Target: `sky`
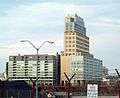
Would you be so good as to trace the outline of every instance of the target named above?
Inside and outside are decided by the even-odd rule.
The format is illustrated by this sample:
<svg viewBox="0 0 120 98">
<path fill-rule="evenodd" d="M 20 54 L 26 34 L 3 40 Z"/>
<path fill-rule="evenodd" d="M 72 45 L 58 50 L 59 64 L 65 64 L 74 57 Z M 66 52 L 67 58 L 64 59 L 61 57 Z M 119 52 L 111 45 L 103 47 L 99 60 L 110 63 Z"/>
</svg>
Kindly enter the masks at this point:
<svg viewBox="0 0 120 98">
<path fill-rule="evenodd" d="M 15 55 L 22 54 L 20 55 L 29 54 L 35 54 L 36 50 L 33 48 L 27 43 L 22 43 L 19 41 L 24 40 L 28 40 L 32 41 L 36 46 L 40 46 L 43 41 L 50 40 L 55 42 L 55 44 L 51 45 L 50 44 L 46 44 L 40 49 L 39 54 L 54 54 L 57 52 L 61 53 L 59 52 L 63 51 L 64 31 L 64 18 L 66 14 L 73 14 L 77 13 L 78 15 L 84 19 L 86 28 L 87 28 L 87 34 L 90 38 L 90 53 L 94 55 L 97 58 L 103 60 L 103 65 L 109 68 L 111 72 L 115 73 L 114 72 L 114 68 L 118 68 L 120 70 L 119 66 L 120 64 L 120 40 L 120 10 L 119 12 L 120 6 L 120 0 L 1 0 L 0 3 L 0 72 L 4 72 L 5 70 L 5 65 L 8 60 L 9 55 Z"/>
</svg>

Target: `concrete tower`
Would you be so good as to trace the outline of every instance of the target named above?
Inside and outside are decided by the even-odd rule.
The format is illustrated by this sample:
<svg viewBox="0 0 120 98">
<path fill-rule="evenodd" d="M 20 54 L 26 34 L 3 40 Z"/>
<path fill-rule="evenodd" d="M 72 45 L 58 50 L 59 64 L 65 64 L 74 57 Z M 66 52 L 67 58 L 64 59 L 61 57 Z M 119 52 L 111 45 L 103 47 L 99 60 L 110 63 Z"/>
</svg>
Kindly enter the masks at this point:
<svg viewBox="0 0 120 98">
<path fill-rule="evenodd" d="M 89 37 L 87 37 L 86 32 L 85 23 L 84 25 L 84 20 L 76 14 L 74 15 L 69 15 L 65 16 L 65 24 L 64 41 L 64 50 L 61 55 L 61 81 L 66 81 L 66 79 L 64 73 L 65 72 L 66 74 L 71 76 L 72 74 L 76 73 L 76 75 L 74 79 L 74 81 L 87 80 L 93 79 L 92 76 L 93 78 L 98 80 L 101 79 L 100 74 L 101 76 L 102 65 L 102 61 L 94 58 L 94 56 L 89 53 Z M 98 73 L 96 72 L 99 72 L 97 77 L 94 75 Z M 95 66 L 94 68 L 92 67 Z M 99 65 L 99 70 L 98 68 Z M 90 70 L 93 69 L 95 70 Z M 87 61 L 86 59 L 87 57 Z M 90 62 L 87 62 L 88 61 Z"/>
<path fill-rule="evenodd" d="M 80 52 L 85 53 L 89 53 L 89 37 L 86 36 L 86 30 L 83 19 L 75 14 L 76 15 L 69 15 L 65 17 L 65 25 L 64 40 L 64 52 L 63 54 L 67 56 L 68 55 L 75 55 Z"/>
</svg>

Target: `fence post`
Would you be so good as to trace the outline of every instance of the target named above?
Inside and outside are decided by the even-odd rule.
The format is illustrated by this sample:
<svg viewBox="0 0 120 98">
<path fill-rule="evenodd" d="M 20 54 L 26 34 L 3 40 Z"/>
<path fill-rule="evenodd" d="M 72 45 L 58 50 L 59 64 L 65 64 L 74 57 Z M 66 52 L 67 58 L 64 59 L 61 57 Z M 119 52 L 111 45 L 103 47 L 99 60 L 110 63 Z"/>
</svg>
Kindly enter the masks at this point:
<svg viewBox="0 0 120 98">
<path fill-rule="evenodd" d="M 19 98 L 19 93 L 20 95 L 19 89 L 17 94 L 18 98 Z"/>
<path fill-rule="evenodd" d="M 7 97 L 8 98 L 8 90 L 6 90 L 7 95 L 6 93 Z"/>
<path fill-rule="evenodd" d="M 31 98 L 31 90 L 29 90 L 29 98 Z"/>
<path fill-rule="evenodd" d="M 118 80 L 117 83 L 118 89 L 118 93 L 117 94 L 118 98 L 120 98 L 120 80 Z"/>
</svg>

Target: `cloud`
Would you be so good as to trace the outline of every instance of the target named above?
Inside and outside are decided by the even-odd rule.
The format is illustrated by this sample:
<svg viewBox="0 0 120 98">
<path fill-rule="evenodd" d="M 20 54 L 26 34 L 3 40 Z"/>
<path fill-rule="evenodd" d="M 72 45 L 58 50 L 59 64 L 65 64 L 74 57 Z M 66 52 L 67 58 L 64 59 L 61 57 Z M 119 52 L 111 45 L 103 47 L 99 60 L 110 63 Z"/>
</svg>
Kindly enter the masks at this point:
<svg viewBox="0 0 120 98">
<path fill-rule="evenodd" d="M 114 24 L 119 25 L 120 23 L 120 19 L 114 19 L 116 18 L 111 19 L 106 17 L 98 19 L 101 20 L 103 22 L 105 22 L 109 24 L 110 22 L 110 24 Z"/>
<path fill-rule="evenodd" d="M 31 34 L 29 35 L 36 36 L 34 35 L 39 34 L 42 36 L 45 34 L 41 34 L 41 33 L 46 31 L 47 35 L 56 34 L 56 32 L 64 32 L 64 14 L 67 13 L 77 13 L 82 17 L 86 17 L 90 16 L 92 17 L 94 13 L 95 15 L 96 10 L 96 6 L 90 6 L 82 5 L 82 6 L 70 4 L 68 5 L 64 4 L 54 3 L 46 2 L 48 3 L 41 3 L 29 5 L 20 5 L 15 8 L 10 9 L 6 10 L 5 9 L 6 16 L 1 17 L 0 20 L 1 22 L 0 29 L 1 27 L 0 32 L 4 32 L 3 36 L 7 35 L 9 38 L 12 35 L 16 37 L 16 39 L 19 38 L 20 35 L 23 36 L 24 34 L 22 33 L 26 33 L 26 35 L 27 35 Z M 16 36 L 17 33 L 19 36 Z M 49 28 L 49 32 L 48 30 Z M 5 38 L 4 36 L 3 38 Z M 53 31 L 54 30 L 56 31 Z"/>
<path fill-rule="evenodd" d="M 4 14 L 0 14 L 0 23 L 1 21 L 0 28 L 0 33 L 2 33 L 0 37 L 0 40 L 2 44 L 0 44 L 2 48 L 0 48 L 0 56 L 8 57 L 9 55 L 21 53 L 24 54 L 35 53 L 34 49 L 29 45 L 30 44 L 24 43 L 24 44 L 19 42 L 20 40 L 25 39 L 31 40 L 33 42 L 38 46 L 40 43 L 46 40 L 50 40 L 55 41 L 55 45 L 51 46 L 52 45 L 47 45 L 42 48 L 40 52 L 41 53 L 54 53 L 58 51 L 60 51 L 59 52 L 63 50 L 64 27 L 64 15 L 67 13 L 76 13 L 83 18 L 84 18 L 87 29 L 87 35 L 90 35 L 91 39 L 91 50 L 96 56 L 100 56 L 101 59 L 103 55 L 110 53 L 109 54 L 109 55 L 105 57 L 106 64 L 109 64 L 107 58 L 111 55 L 113 55 L 113 53 L 107 51 L 107 47 L 114 49 L 110 51 L 114 52 L 112 51 L 115 49 L 119 49 L 119 47 L 114 43 L 118 43 L 117 44 L 119 43 L 113 40 L 115 39 L 119 39 L 120 34 L 116 34 L 120 31 L 119 28 L 120 20 L 115 19 L 113 18 L 120 15 L 119 13 L 115 13 L 115 17 L 112 17 L 113 13 L 114 12 L 110 12 L 113 11 L 117 9 L 119 4 L 113 3 L 114 4 L 110 3 L 107 4 L 103 3 L 88 4 L 84 3 L 83 5 L 74 3 L 68 3 L 48 2 L 41 2 L 37 3 L 31 3 L 27 5 L 23 4 L 3 10 L 2 13 L 6 13 Z M 105 47 L 105 50 L 101 52 L 101 50 L 98 50 L 102 47 Z M 112 43 L 110 47 L 108 42 Z M 113 44 L 116 46 L 112 47 L 112 45 Z M 2 61 L 4 60 L 1 57 Z M 103 52 L 105 51 L 106 53 Z M 112 64 L 112 59 L 111 62 Z"/>
<path fill-rule="evenodd" d="M 58 39 L 63 40 L 64 24 L 64 14 L 70 12 L 77 12 L 82 15 L 91 11 L 91 13 L 94 13 L 93 9 L 95 8 L 91 6 L 81 6 L 69 4 L 69 6 L 65 4 L 52 3 L 48 2 L 46 3 L 41 3 L 29 5 L 19 5 L 18 7 L 6 10 L 4 11 L 7 13 L 6 16 L 1 17 L 0 20 L 1 22 L 0 29 L 1 27 L 0 32 L 4 32 L 1 37 L 1 41 L 9 40 L 9 42 L 13 42 L 13 44 L 15 44 L 17 40 L 23 39 L 27 39 L 34 40 L 32 39 L 41 40 L 39 41 L 44 40 L 51 39 L 55 40 Z M 62 43 L 56 43 L 60 45 L 58 46 L 64 46 L 60 44 Z M 55 35 L 56 35 L 56 37 L 52 36 Z M 89 11 L 87 10 L 88 8 L 89 10 Z M 14 43 L 13 41 L 14 39 Z M 61 42 L 63 42 L 62 40 Z M 37 36 L 38 35 L 40 36 Z"/>
<path fill-rule="evenodd" d="M 95 33 L 91 34 L 93 37 L 95 34 L 98 35 L 102 33 L 105 34 L 105 33 L 109 34 L 107 33 L 112 34 L 110 33 L 114 34 L 112 33 L 117 34 L 119 31 L 120 33 L 120 28 L 119 30 L 120 26 L 120 20 L 119 19 L 109 18 L 103 17 L 99 17 L 101 18 L 98 18 L 95 20 L 88 23 L 87 23 L 89 31 L 93 32 L 92 31 Z"/>
<path fill-rule="evenodd" d="M 4 12 L 5 11 L 0 11 L 0 16 L 6 16 L 8 14 Z"/>
<path fill-rule="evenodd" d="M 108 33 L 102 33 L 91 37 L 90 40 L 90 49 L 91 53 L 92 53 L 97 57 L 98 57 L 103 60 L 105 66 L 115 65 L 114 66 L 114 67 L 118 66 L 120 62 L 119 63 L 120 51 L 119 53 L 120 48 L 119 44 L 120 44 L 119 40 L 120 38 L 120 33 L 116 32 L 111 32 L 113 33 L 106 32 Z"/>
</svg>

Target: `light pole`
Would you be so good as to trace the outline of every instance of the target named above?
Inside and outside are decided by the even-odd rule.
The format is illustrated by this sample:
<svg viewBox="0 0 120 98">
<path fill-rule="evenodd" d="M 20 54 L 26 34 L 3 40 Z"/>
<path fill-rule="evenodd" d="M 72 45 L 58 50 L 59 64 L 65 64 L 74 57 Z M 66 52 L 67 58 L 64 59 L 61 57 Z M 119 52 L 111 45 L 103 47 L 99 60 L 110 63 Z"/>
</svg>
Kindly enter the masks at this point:
<svg viewBox="0 0 120 98">
<path fill-rule="evenodd" d="M 119 98 L 120 98 L 120 74 L 116 68 L 115 70 L 118 76 L 118 87 L 119 89 L 118 88 L 119 92 Z"/>
<path fill-rule="evenodd" d="M 71 84 L 70 86 L 71 82 L 71 81 L 75 75 L 74 73 L 70 78 L 69 78 L 67 74 L 64 72 L 64 74 L 68 82 L 68 98 L 71 98 L 70 93 Z"/>
<path fill-rule="evenodd" d="M 31 45 L 32 45 L 33 48 L 36 49 L 37 54 L 37 58 L 36 71 L 36 98 L 38 98 L 38 53 L 41 47 L 46 43 L 54 44 L 53 43 L 55 42 L 49 41 L 45 41 L 38 47 L 35 46 L 31 41 L 27 40 L 22 40 L 19 42 L 27 42 Z"/>
</svg>

